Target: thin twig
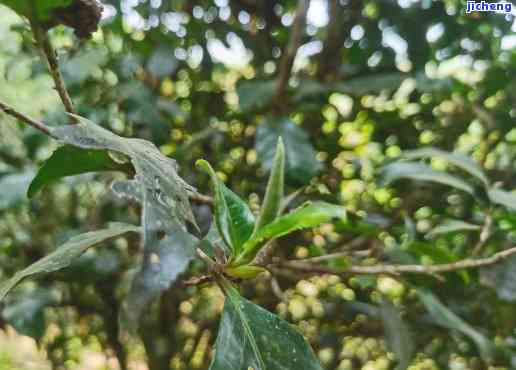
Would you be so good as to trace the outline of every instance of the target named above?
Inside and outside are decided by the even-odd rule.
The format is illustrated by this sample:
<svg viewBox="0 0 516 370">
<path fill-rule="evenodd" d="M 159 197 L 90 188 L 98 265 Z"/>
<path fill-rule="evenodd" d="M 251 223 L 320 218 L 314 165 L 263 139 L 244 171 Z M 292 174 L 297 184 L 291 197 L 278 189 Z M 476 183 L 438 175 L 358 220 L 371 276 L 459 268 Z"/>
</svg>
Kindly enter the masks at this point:
<svg viewBox="0 0 516 370">
<path fill-rule="evenodd" d="M 366 257 L 370 255 L 374 251 L 370 250 L 362 250 L 360 251 L 347 251 L 337 252 L 329 254 L 319 256 L 308 258 L 301 260 L 302 262 L 307 263 L 316 263 L 323 262 L 334 259 L 353 256 Z"/>
<path fill-rule="evenodd" d="M 351 266 L 345 269 L 336 269 L 326 266 L 310 264 L 303 261 L 293 261 L 277 262 L 273 265 L 277 267 L 282 267 L 294 270 L 317 273 L 324 273 L 340 275 L 341 274 L 351 275 L 356 274 L 382 274 L 397 275 L 405 273 L 422 274 L 435 276 L 437 274 L 456 271 L 466 269 L 474 269 L 494 265 L 506 259 L 516 253 L 516 247 L 513 247 L 497 253 L 489 257 L 478 259 L 464 259 L 453 263 L 430 265 L 384 265 L 362 266 Z"/>
<path fill-rule="evenodd" d="M 212 197 L 196 193 L 189 193 L 189 195 L 188 196 L 191 201 L 198 203 L 211 205 L 215 202 L 214 201 Z"/>
<path fill-rule="evenodd" d="M 184 286 L 188 287 L 193 286 L 201 285 L 212 282 L 214 281 L 214 277 L 211 275 L 203 275 L 201 276 L 195 276 L 183 281 Z"/>
<path fill-rule="evenodd" d="M 281 288 L 277 279 L 274 275 L 271 275 L 270 280 L 271 287 L 272 291 L 277 298 L 281 301 L 285 301 L 285 295 Z"/>
<path fill-rule="evenodd" d="M 282 58 L 280 62 L 279 72 L 276 84 L 275 101 L 278 106 L 282 105 L 287 84 L 290 77 L 297 52 L 302 40 L 302 36 L 306 25 L 306 18 L 309 2 L 308 0 L 299 0 L 294 20 L 292 25 L 290 39 Z"/>
<path fill-rule="evenodd" d="M 472 253 L 474 256 L 479 255 L 487 241 L 491 235 L 491 230 L 493 222 L 493 219 L 491 214 L 491 210 L 488 210 L 486 214 L 483 226 L 481 231 L 479 237 L 478 241 L 473 249 Z"/>
<path fill-rule="evenodd" d="M 46 31 L 37 24 L 32 21 L 31 26 L 38 46 L 43 53 L 47 62 L 49 71 L 54 81 L 56 91 L 57 91 L 64 106 L 66 111 L 72 114 L 77 114 L 72 101 L 68 92 L 59 68 L 59 65 L 56 53 L 51 44 Z M 70 118 L 75 122 L 77 122 L 76 118 L 72 117 Z"/>
<path fill-rule="evenodd" d="M 9 105 L 1 101 L 0 102 L 0 110 L 9 115 L 25 123 L 26 123 L 47 135 L 55 138 L 48 127 L 43 123 L 32 118 L 18 111 Z"/>
</svg>

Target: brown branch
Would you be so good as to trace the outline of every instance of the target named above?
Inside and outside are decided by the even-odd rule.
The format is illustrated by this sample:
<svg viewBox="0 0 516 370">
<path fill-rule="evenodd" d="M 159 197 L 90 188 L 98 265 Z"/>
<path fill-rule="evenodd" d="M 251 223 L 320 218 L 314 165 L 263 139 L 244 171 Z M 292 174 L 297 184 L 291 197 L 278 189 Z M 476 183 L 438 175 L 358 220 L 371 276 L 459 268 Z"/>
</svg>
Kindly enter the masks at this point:
<svg viewBox="0 0 516 370">
<path fill-rule="evenodd" d="M 201 276 L 195 276 L 183 281 L 183 285 L 187 287 L 201 285 L 208 283 L 210 283 L 214 281 L 214 277 L 211 275 L 203 275 Z"/>
<path fill-rule="evenodd" d="M 332 70 L 337 66 L 340 65 L 340 61 L 339 55 L 344 43 L 345 39 L 347 36 L 347 32 L 344 32 L 344 7 L 340 4 L 338 0 L 328 1 L 329 22 L 327 26 L 327 35 L 323 45 L 323 48 L 319 58 L 319 63 L 317 73 L 318 79 L 322 79 Z"/>
<path fill-rule="evenodd" d="M 342 63 L 342 56 L 341 52 L 345 41 L 349 35 L 352 27 L 356 24 L 360 16 L 364 2 L 357 0 L 349 0 L 344 7 L 338 0 L 330 0 L 328 3 L 329 22 L 326 28 L 327 35 L 324 41 L 323 48 L 318 58 L 317 75 L 317 79 L 326 82 L 333 80 L 337 77 L 338 68 Z"/>
<path fill-rule="evenodd" d="M 286 268 L 299 271 L 317 273 L 325 273 L 338 275 L 380 274 L 399 275 L 405 273 L 422 274 L 435 276 L 438 274 L 466 269 L 474 269 L 494 265 L 506 259 L 516 253 L 516 247 L 513 247 L 497 253 L 489 257 L 478 259 L 464 259 L 453 263 L 430 265 L 384 265 L 362 266 L 354 266 L 344 269 L 335 269 L 330 267 L 308 263 L 302 260 L 296 261 L 275 262 L 273 266 Z"/>
<path fill-rule="evenodd" d="M 204 204 L 212 205 L 214 202 L 213 198 L 212 197 L 196 193 L 190 193 L 188 196 L 190 200 L 197 203 Z"/>
<path fill-rule="evenodd" d="M 481 230 L 478 241 L 473 249 L 472 253 L 474 256 L 479 255 L 483 248 L 486 243 L 491 235 L 491 231 L 493 222 L 492 213 L 491 215 L 492 209 L 491 209 L 487 211 L 485 218 L 484 223 Z"/>
<path fill-rule="evenodd" d="M 292 25 L 289 43 L 283 53 L 283 56 L 281 60 L 276 84 L 275 97 L 274 102 L 279 107 L 282 105 L 288 81 L 290 77 L 297 52 L 302 40 L 302 36 L 306 25 L 306 18 L 309 2 L 308 0 L 299 0 L 294 20 Z"/>
<path fill-rule="evenodd" d="M 305 259 L 301 260 L 305 263 L 315 263 L 324 262 L 329 260 L 352 256 L 361 257 L 367 257 L 373 253 L 373 251 L 369 249 L 365 250 L 357 251 L 347 251 L 337 252 L 329 254 L 319 256 Z"/>
<path fill-rule="evenodd" d="M 45 134 L 49 136 L 54 137 L 49 128 L 45 124 L 30 117 L 18 111 L 4 102 L 0 101 L 0 110 L 9 115 L 23 122 L 28 124 L 33 127 Z"/>
<path fill-rule="evenodd" d="M 54 81 L 55 87 L 65 108 L 66 112 L 73 114 L 77 114 L 72 101 L 68 92 L 61 73 L 59 69 L 59 65 L 56 53 L 51 44 L 46 31 L 34 22 L 31 22 L 31 26 L 38 46 L 44 55 L 46 60 L 49 71 Z M 73 122 L 77 122 L 76 118 L 72 117 Z"/>
</svg>

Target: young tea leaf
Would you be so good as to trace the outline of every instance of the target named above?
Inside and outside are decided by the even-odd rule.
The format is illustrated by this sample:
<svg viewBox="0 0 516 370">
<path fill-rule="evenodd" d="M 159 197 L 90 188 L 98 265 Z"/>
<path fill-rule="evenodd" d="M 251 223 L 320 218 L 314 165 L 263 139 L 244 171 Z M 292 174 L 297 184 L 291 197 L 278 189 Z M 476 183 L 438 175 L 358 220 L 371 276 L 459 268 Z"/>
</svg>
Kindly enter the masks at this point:
<svg viewBox="0 0 516 370">
<path fill-rule="evenodd" d="M 215 220 L 220 233 L 225 242 L 236 256 L 242 249 L 243 244 L 249 239 L 253 231 L 255 221 L 254 217 L 247 204 L 221 182 L 208 162 L 204 160 L 198 160 L 196 165 L 201 168 L 209 174 L 211 178 L 213 191 L 215 198 Z"/>
<path fill-rule="evenodd" d="M 283 142 L 280 136 L 278 140 L 277 145 L 276 152 L 271 172 L 267 186 L 265 195 L 260 214 L 255 225 L 254 232 L 271 222 L 279 215 L 282 200 L 284 192 L 284 178 L 285 156 L 285 151 Z"/>
<path fill-rule="evenodd" d="M 258 230 L 244 245 L 242 254 L 235 260 L 235 265 L 240 265 L 248 263 L 253 260 L 260 248 L 268 241 L 290 233 L 297 230 L 316 227 L 324 223 L 329 222 L 335 219 L 346 220 L 346 209 L 343 207 L 322 202 L 314 202 L 298 208 L 287 214 L 278 218 L 272 222 Z"/>
<path fill-rule="evenodd" d="M 294 369 L 313 370 L 322 370 L 310 346 L 299 332 L 291 325 L 275 315 L 245 299 L 229 284 L 225 289 L 226 299 L 216 342 L 216 348 L 214 357 L 209 370 L 290 370 Z"/>
</svg>

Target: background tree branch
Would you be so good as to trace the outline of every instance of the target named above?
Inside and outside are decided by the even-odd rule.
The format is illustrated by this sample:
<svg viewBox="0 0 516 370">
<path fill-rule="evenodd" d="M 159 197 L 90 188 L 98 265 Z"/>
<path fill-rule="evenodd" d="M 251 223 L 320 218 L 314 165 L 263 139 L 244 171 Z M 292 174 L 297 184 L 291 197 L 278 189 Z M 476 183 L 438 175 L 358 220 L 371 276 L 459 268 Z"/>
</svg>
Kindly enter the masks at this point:
<svg viewBox="0 0 516 370">
<path fill-rule="evenodd" d="M 489 257 L 477 259 L 464 259 L 453 263 L 430 265 L 412 264 L 400 265 L 402 264 L 390 265 L 358 266 L 351 266 L 345 269 L 337 269 L 322 265 L 312 264 L 306 260 L 275 261 L 271 267 L 283 267 L 289 269 L 306 272 L 335 274 L 336 275 L 350 275 L 379 274 L 398 275 L 406 273 L 421 274 L 434 276 L 437 274 L 452 272 L 465 269 L 474 269 L 494 265 L 499 263 L 516 253 L 516 246 L 502 251 L 501 251 Z"/>
<path fill-rule="evenodd" d="M 302 38 L 306 25 L 306 20 L 309 4 L 309 0 L 299 0 L 293 23 L 291 29 L 290 39 L 285 50 L 283 52 L 282 58 L 280 62 L 278 77 L 277 76 L 274 101 L 277 107 L 281 107 L 284 103 L 285 95 L 288 82 L 290 78 L 295 58 L 298 50 L 301 44 Z"/>
</svg>

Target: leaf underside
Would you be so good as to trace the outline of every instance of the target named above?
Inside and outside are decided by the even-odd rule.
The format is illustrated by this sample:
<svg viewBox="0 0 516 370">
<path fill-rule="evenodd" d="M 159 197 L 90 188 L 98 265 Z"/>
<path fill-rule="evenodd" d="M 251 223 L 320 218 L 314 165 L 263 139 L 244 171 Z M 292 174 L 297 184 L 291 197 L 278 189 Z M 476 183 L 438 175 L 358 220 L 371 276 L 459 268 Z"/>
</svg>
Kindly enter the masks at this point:
<svg viewBox="0 0 516 370">
<path fill-rule="evenodd" d="M 139 232 L 140 228 L 133 225 L 118 223 L 113 223 L 110 228 L 86 233 L 72 238 L 67 242 L 52 253 L 46 256 L 23 270 L 18 272 L 10 279 L 0 284 L 0 301 L 2 301 L 8 293 L 24 279 L 36 275 L 54 272 L 69 266 L 73 261 L 84 253 L 89 248 L 104 241 L 121 235 L 128 232 Z"/>
</svg>

